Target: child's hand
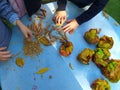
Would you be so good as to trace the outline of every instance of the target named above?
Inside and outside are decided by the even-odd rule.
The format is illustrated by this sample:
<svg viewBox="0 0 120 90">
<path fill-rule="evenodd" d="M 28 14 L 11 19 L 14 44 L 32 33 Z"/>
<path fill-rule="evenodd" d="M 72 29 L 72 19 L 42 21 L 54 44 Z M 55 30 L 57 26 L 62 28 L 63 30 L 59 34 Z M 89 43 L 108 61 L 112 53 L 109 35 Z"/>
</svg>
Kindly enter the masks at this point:
<svg viewBox="0 0 120 90">
<path fill-rule="evenodd" d="M 12 58 L 12 53 L 11 55 L 10 51 L 5 51 L 6 49 L 6 47 L 0 47 L 0 61 L 6 61 Z"/>
<path fill-rule="evenodd" d="M 75 30 L 76 29 L 77 29 L 79 25 L 76 20 L 77 19 L 75 19 L 67 21 L 67 24 L 62 28 L 64 32 L 69 32 L 71 35 Z"/>
<path fill-rule="evenodd" d="M 32 33 L 29 29 L 29 28 L 24 25 L 20 20 L 17 20 L 16 25 L 17 23 L 17 25 L 20 29 L 23 34 L 24 34 L 25 38 L 30 39 L 32 39 Z"/>
<path fill-rule="evenodd" d="M 25 38 L 30 39 L 32 39 L 32 32 L 24 25 L 20 27 L 22 33 L 24 34 Z"/>
<path fill-rule="evenodd" d="M 56 11 L 56 16 L 55 14 L 54 20 L 56 24 L 62 26 L 63 24 L 66 20 L 66 11 Z"/>
</svg>

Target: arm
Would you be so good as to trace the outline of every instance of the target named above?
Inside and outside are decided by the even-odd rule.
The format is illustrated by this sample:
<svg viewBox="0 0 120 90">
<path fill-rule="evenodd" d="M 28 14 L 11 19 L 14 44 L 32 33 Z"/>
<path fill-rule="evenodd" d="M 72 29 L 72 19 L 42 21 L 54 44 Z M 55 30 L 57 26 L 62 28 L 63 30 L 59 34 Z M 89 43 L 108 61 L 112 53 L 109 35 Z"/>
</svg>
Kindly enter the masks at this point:
<svg viewBox="0 0 120 90">
<path fill-rule="evenodd" d="M 63 29 L 64 32 L 69 32 L 71 35 L 78 27 L 78 26 L 87 21 L 94 17 L 96 15 L 102 10 L 103 10 L 103 9 L 107 3 L 109 1 L 107 0 L 95 0 L 90 8 L 86 11 L 81 14 L 81 15 L 74 19 L 69 21 L 67 24 L 67 25 L 64 26 Z"/>
<path fill-rule="evenodd" d="M 20 19 L 19 18 L 17 14 L 13 12 L 13 11 L 8 2 L 6 1 L 8 0 L 1 0 L 0 3 L 0 17 L 2 17 L 6 19 L 10 22 L 14 24 L 16 20 Z"/>
<path fill-rule="evenodd" d="M 80 25 L 85 22 L 89 20 L 95 16 L 101 11 L 102 11 L 106 4 L 107 4 L 108 0 L 95 0 L 94 2 L 88 10 L 84 12 L 79 16 L 76 18 L 76 20 L 78 23 Z"/>
<path fill-rule="evenodd" d="M 7 1 L 8 0 L 1 0 L 0 3 L 0 17 L 2 17 L 6 19 L 10 22 L 14 24 L 15 25 L 17 25 L 20 29 L 22 33 L 23 33 L 26 38 L 32 38 L 32 34 L 28 28 L 20 21 L 18 15 L 14 12 L 13 11 L 10 5 Z"/>
</svg>

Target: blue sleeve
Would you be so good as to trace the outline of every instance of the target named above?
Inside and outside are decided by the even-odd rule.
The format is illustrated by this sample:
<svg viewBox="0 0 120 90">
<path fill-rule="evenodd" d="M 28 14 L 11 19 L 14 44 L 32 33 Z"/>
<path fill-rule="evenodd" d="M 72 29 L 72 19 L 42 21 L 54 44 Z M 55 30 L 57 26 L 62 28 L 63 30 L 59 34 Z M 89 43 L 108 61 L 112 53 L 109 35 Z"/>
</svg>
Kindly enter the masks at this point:
<svg viewBox="0 0 120 90">
<path fill-rule="evenodd" d="M 67 0 L 57 0 L 58 9 L 57 7 L 57 9 L 58 11 L 65 10 L 67 2 Z"/>
<path fill-rule="evenodd" d="M 88 10 L 84 12 L 79 16 L 76 18 L 77 21 L 79 25 L 80 25 L 85 22 L 89 20 L 95 16 L 101 11 L 103 10 L 108 1 L 109 0 L 95 0 L 94 2 Z"/>
<path fill-rule="evenodd" d="M 17 20 L 19 19 L 18 15 L 13 11 L 11 6 L 10 6 L 9 2 L 6 1 L 8 0 L 0 0 L 0 17 L 2 17 L 6 19 L 10 22 L 13 23 Z"/>
</svg>

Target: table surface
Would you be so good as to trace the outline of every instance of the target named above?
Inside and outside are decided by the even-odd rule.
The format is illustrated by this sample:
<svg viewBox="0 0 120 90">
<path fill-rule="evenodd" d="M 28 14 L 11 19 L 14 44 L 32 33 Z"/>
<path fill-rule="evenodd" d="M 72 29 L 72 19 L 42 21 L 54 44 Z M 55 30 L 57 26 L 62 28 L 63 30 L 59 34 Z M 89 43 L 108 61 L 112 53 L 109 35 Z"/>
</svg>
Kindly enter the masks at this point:
<svg viewBox="0 0 120 90">
<path fill-rule="evenodd" d="M 23 47 L 23 42 L 24 38 L 20 31 L 19 31 L 17 27 L 14 27 L 12 31 L 13 32 L 9 48 L 13 54 L 20 53 L 19 55 L 6 62 L 1 62 L 0 65 L 0 82 L 3 89 L 4 90 L 91 90 L 90 86 L 95 79 L 99 78 L 106 79 L 101 73 L 99 69 L 95 64 L 91 61 L 89 65 L 85 65 L 81 63 L 76 60 L 77 55 L 85 48 L 88 48 L 95 49 L 95 45 L 91 45 L 86 42 L 83 37 L 84 33 L 90 29 L 93 28 L 101 28 L 102 30 L 99 36 L 107 35 L 113 37 L 114 41 L 114 45 L 112 49 L 110 50 L 111 54 L 110 58 L 114 58 L 119 59 L 120 57 L 119 53 L 120 51 L 120 25 L 116 26 L 115 24 L 115 20 L 111 17 L 109 15 L 109 19 L 106 19 L 103 15 L 101 11 L 99 14 L 94 17 L 94 18 L 83 24 L 79 26 L 79 28 L 72 35 L 68 35 L 69 40 L 73 42 L 74 48 L 74 49 L 71 55 L 67 57 L 63 57 L 59 55 L 59 50 L 60 42 L 56 42 L 54 45 L 50 46 L 47 47 L 42 45 L 43 51 L 40 55 L 33 57 L 28 57 L 24 56 L 22 49 Z M 45 19 L 43 19 L 43 24 L 45 25 L 49 24 L 54 25 L 52 19 L 54 15 L 54 11 L 56 7 L 56 3 L 49 3 L 44 5 L 47 11 L 47 15 Z M 68 20 L 69 19 L 71 19 L 77 16 L 84 11 L 84 9 L 80 9 L 76 6 L 70 2 L 68 2 L 67 7 Z M 15 61 L 17 57 L 19 57 L 24 58 L 25 62 L 25 64 L 22 68 L 17 66 L 15 62 Z M 40 69 L 45 67 L 49 67 L 50 69 L 49 71 L 43 74 L 43 78 L 40 77 L 42 76 L 35 73 Z M 120 82 L 117 83 L 113 83 L 109 82 L 111 86 L 111 90 L 120 90 Z M 27 15 L 22 18 L 22 21 L 27 25 L 32 22 L 27 20 L 28 16 Z M 71 62 L 73 69 L 74 70 L 70 69 L 69 65 Z M 50 80 L 49 76 L 53 76 Z"/>
</svg>

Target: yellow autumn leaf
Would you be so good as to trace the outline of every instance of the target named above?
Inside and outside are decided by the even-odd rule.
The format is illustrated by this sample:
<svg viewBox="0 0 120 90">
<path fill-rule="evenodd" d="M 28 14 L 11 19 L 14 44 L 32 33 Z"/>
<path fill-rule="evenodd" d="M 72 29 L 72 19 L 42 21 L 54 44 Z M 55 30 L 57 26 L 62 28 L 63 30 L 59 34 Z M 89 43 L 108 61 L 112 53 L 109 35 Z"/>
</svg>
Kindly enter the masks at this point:
<svg viewBox="0 0 120 90">
<path fill-rule="evenodd" d="M 103 16 L 107 19 L 109 19 L 109 15 L 105 12 L 103 10 Z"/>
<path fill-rule="evenodd" d="M 20 57 L 16 58 L 16 64 L 20 67 L 22 67 L 24 64 L 25 63 L 23 58 L 18 58 Z"/>
<path fill-rule="evenodd" d="M 50 70 L 50 68 L 43 68 L 39 70 L 35 73 L 38 74 L 42 74 Z"/>
</svg>

